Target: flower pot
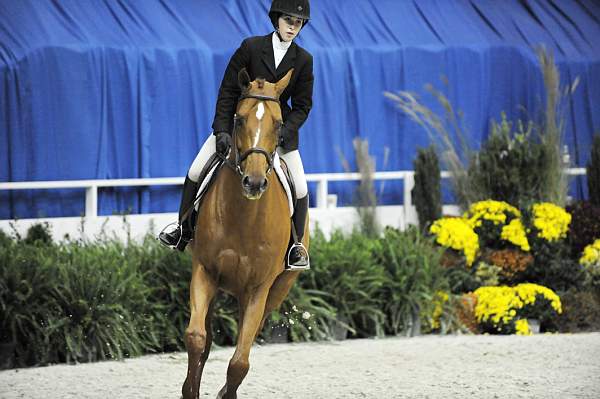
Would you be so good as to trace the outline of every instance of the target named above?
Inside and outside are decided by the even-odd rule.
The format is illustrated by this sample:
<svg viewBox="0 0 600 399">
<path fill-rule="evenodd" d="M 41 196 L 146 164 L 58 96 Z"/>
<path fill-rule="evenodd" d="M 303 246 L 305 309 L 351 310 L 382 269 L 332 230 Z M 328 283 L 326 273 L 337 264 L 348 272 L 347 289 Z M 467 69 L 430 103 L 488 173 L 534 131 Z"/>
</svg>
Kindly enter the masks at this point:
<svg viewBox="0 0 600 399">
<path fill-rule="evenodd" d="M 527 319 L 527 321 L 529 325 L 530 330 L 532 334 L 539 334 L 540 332 L 540 320 L 538 319 Z"/>
<path fill-rule="evenodd" d="M 348 325 L 348 319 L 342 316 L 338 316 L 335 321 L 331 323 L 331 329 L 332 335 L 334 339 L 339 341 L 344 340 L 347 338 L 349 330 Z"/>
<path fill-rule="evenodd" d="M 407 330 L 407 335 L 411 337 L 417 336 L 421 335 L 421 326 L 420 313 L 420 309 L 418 306 L 412 309 L 412 316 L 409 328 Z"/>
</svg>

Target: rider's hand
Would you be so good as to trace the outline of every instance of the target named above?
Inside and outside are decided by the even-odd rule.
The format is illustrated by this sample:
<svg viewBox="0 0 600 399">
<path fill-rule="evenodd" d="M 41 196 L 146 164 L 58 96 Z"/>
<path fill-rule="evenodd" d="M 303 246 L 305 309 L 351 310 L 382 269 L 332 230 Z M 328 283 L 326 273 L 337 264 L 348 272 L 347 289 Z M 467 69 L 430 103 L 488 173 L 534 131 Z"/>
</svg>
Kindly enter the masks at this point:
<svg viewBox="0 0 600 399">
<path fill-rule="evenodd" d="M 226 132 L 218 132 L 215 134 L 216 138 L 216 151 L 222 155 L 225 156 L 227 155 L 231 146 L 232 139 L 231 138 L 230 134 Z"/>
</svg>

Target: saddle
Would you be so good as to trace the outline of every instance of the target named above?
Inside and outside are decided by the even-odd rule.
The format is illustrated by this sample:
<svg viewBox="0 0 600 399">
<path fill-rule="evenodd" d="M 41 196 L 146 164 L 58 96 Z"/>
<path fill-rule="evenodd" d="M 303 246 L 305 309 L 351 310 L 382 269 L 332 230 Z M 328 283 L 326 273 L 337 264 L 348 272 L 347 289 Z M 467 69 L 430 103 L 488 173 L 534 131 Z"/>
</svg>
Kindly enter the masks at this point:
<svg viewBox="0 0 600 399">
<path fill-rule="evenodd" d="M 201 172 L 199 178 L 200 184 L 192 207 L 186 211 L 183 217 L 182 223 L 189 223 L 190 231 L 194 231 L 195 227 L 196 216 L 200 206 L 206 194 L 216 179 L 220 171 L 225 164 L 224 159 L 215 153 L 209 160 Z M 273 168 L 286 193 L 290 212 L 290 218 L 293 214 L 297 199 L 294 184 L 288 167 L 284 160 L 276 153 L 273 159 Z"/>
</svg>

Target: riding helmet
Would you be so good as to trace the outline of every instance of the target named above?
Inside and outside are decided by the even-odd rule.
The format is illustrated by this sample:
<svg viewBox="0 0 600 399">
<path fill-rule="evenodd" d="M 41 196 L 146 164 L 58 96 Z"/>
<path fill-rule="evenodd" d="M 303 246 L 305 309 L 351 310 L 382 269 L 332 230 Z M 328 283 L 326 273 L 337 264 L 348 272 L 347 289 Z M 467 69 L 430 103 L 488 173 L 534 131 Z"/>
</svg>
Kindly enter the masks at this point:
<svg viewBox="0 0 600 399">
<path fill-rule="evenodd" d="M 310 17 L 310 7 L 309 0 L 273 0 L 269 12 L 269 16 L 275 29 L 278 29 L 278 19 L 281 14 L 287 14 L 304 20 L 303 27 L 307 24 Z"/>
</svg>

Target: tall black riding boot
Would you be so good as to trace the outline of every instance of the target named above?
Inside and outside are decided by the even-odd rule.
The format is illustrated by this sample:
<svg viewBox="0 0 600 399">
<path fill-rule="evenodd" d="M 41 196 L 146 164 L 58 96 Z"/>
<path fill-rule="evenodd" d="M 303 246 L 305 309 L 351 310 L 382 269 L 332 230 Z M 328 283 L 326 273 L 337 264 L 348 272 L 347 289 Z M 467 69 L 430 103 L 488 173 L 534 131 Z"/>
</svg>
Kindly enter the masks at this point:
<svg viewBox="0 0 600 399">
<path fill-rule="evenodd" d="M 188 243 L 192 238 L 193 230 L 193 226 L 189 219 L 192 215 L 193 211 L 188 212 L 193 205 L 197 192 L 198 184 L 186 176 L 183 188 L 181 201 L 179 211 L 179 222 L 177 227 L 171 231 L 167 232 L 163 230 L 159 235 L 159 241 L 163 244 L 169 247 L 183 252 Z M 186 220 L 183 220 L 185 216 Z"/>
<path fill-rule="evenodd" d="M 308 252 L 302 243 L 306 222 L 309 205 L 309 198 L 307 194 L 305 197 L 297 200 L 294 214 L 292 218 L 295 227 L 296 237 L 294 237 L 294 242 L 290 248 L 287 257 L 286 268 L 290 270 L 305 270 L 310 269 L 310 264 Z"/>
</svg>

